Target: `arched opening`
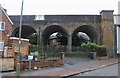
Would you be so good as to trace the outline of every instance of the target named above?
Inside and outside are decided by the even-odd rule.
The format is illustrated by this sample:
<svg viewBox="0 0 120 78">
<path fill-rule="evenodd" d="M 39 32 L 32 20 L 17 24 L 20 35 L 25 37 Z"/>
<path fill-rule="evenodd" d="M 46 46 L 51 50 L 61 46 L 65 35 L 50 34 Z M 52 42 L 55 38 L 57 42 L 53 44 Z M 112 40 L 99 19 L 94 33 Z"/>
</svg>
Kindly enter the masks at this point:
<svg viewBox="0 0 120 78">
<path fill-rule="evenodd" d="M 34 33 L 36 33 L 36 32 L 33 28 L 29 26 L 23 25 L 22 27 L 21 34 L 21 38 L 29 38 L 30 35 Z M 12 36 L 15 37 L 19 37 L 19 27 L 18 27 L 12 32 Z"/>
<path fill-rule="evenodd" d="M 96 30 L 94 30 L 96 29 L 91 26 L 87 25 L 84 25 L 79 27 L 73 32 L 72 37 L 72 46 L 78 47 L 76 46 L 81 46 L 81 39 L 78 35 L 79 32 L 85 33 L 90 39 L 91 42 L 95 42 L 96 44 L 97 40 L 97 36 L 98 38 L 97 34 L 98 35 Z"/>
<path fill-rule="evenodd" d="M 29 26 L 23 25 L 22 27 L 21 34 L 21 38 L 24 38 L 29 39 L 29 43 L 32 45 L 29 45 L 29 51 L 35 51 L 36 50 L 36 46 L 34 45 L 37 45 L 37 38 L 36 31 L 34 30 L 35 29 Z M 19 37 L 19 27 L 17 27 L 12 33 L 12 37 Z"/>
<path fill-rule="evenodd" d="M 67 34 L 64 28 L 58 25 L 52 25 L 48 27 L 43 31 L 42 39 L 43 37 L 43 44 L 45 48 L 48 44 L 50 47 L 50 37 L 54 34 L 58 33 L 60 34 L 56 34 L 60 37 L 57 37 L 57 39 L 59 43 L 58 45 L 63 46 L 67 46 Z"/>
</svg>

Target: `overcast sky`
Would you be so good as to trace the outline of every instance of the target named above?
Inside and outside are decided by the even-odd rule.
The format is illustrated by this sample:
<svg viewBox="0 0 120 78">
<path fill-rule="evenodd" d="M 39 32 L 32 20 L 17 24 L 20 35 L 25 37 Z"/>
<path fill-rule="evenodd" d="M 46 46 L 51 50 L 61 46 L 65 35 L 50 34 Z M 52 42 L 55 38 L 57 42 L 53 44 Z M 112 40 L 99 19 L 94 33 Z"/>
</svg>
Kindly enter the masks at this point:
<svg viewBox="0 0 120 78">
<path fill-rule="evenodd" d="M 77 14 L 100 14 L 98 13 L 102 10 L 114 10 L 114 14 L 119 14 L 117 13 L 118 11 L 118 1 L 120 0 L 24 0 L 24 7 L 23 14 L 26 15 L 48 15 L 53 14 L 51 15 L 58 14 L 70 14 L 68 15 L 72 14 L 70 15 Z M 10 15 L 20 15 L 21 4 L 22 0 L 0 0 L 0 4 L 1 3 L 3 7 L 7 9 L 7 13 Z"/>
</svg>

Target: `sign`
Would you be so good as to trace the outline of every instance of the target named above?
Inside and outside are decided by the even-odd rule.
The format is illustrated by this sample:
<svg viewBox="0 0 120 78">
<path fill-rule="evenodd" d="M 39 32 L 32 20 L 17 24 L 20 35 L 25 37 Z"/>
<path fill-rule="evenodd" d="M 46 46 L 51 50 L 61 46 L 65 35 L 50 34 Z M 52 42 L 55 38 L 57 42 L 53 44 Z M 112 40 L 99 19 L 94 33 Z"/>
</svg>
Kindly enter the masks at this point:
<svg viewBox="0 0 120 78">
<path fill-rule="evenodd" d="M 33 56 L 31 55 L 29 55 L 28 58 L 28 60 L 33 60 Z"/>
<path fill-rule="evenodd" d="M 0 51 L 3 51 L 4 47 L 4 41 L 0 41 Z"/>
</svg>

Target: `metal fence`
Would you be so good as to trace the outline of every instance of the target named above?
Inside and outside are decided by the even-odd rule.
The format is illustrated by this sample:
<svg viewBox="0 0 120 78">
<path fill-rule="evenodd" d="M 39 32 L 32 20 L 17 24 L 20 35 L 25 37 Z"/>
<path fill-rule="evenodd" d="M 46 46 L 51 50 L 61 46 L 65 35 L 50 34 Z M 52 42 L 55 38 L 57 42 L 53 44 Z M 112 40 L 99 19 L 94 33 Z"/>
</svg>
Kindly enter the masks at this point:
<svg viewBox="0 0 120 78">
<path fill-rule="evenodd" d="M 44 47 L 43 50 L 45 52 L 69 52 L 69 50 L 67 46 L 58 46 L 60 47 L 55 46 L 53 47 Z M 87 49 L 82 47 L 77 46 L 79 47 L 73 46 L 72 47 L 71 52 L 83 52 L 87 51 Z"/>
<path fill-rule="evenodd" d="M 35 54 L 36 55 L 41 59 L 47 58 L 48 59 L 59 59 L 60 57 L 60 53 L 62 52 L 66 52 L 64 53 L 68 52 L 70 51 L 69 50 L 67 46 L 51 46 L 53 47 L 48 46 L 40 48 L 37 48 L 37 46 L 34 46 L 34 48 L 32 47 L 31 50 L 32 48 L 31 52 L 33 52 L 33 55 L 35 51 L 36 50 L 37 53 L 38 51 L 38 54 Z M 86 52 L 89 51 L 85 48 L 81 47 L 77 46 L 79 47 L 73 46 L 72 45 L 72 50 L 70 52 L 75 52 L 73 53 L 78 52 L 82 52 L 80 53 L 84 52 Z M 33 49 L 34 49 L 35 49 L 34 51 Z M 38 55 L 39 53 L 39 56 Z"/>
<path fill-rule="evenodd" d="M 56 46 L 52 47 L 49 46 L 41 48 L 37 49 L 40 51 L 39 55 L 40 53 L 39 58 L 42 59 L 59 59 L 60 57 L 60 52 L 64 52 L 68 54 L 69 52 L 69 50 L 67 46 Z M 99 49 L 94 50 L 97 52 L 98 56 L 105 56 L 106 55 L 110 57 L 114 57 L 116 52 L 115 53 L 115 48 L 106 48 L 101 50 Z M 87 52 L 88 54 L 90 50 L 89 49 L 77 46 L 76 48 L 76 46 L 72 46 L 72 50 L 70 51 L 74 54 L 75 53 L 82 54 L 80 55 L 81 57 L 83 53 L 84 56 Z"/>
</svg>

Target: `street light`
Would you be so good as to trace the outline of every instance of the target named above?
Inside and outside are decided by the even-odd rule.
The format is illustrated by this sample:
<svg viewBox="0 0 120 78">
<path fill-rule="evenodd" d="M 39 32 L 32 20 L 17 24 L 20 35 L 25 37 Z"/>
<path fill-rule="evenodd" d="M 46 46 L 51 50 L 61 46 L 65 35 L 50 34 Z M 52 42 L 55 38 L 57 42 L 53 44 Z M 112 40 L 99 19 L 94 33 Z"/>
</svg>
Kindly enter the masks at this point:
<svg viewBox="0 0 120 78">
<path fill-rule="evenodd" d="M 18 50 L 18 60 L 16 68 L 16 75 L 19 76 L 20 76 L 20 48 L 21 40 L 21 36 L 22 24 L 22 18 L 23 10 L 23 6 L 24 0 L 22 0 L 21 13 L 20 19 L 19 32 L 19 37 Z"/>
</svg>

